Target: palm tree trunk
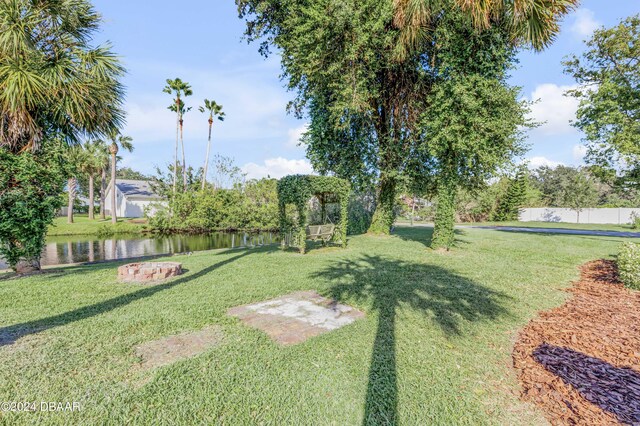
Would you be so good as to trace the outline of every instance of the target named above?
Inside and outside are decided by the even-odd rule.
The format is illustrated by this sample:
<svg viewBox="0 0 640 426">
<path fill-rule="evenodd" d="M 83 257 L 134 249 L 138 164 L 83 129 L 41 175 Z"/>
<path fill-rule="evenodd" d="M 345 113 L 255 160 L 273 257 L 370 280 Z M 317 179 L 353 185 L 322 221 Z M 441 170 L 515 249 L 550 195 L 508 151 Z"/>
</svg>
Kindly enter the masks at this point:
<svg viewBox="0 0 640 426">
<path fill-rule="evenodd" d="M 180 120 L 180 137 L 182 152 L 182 162 L 183 184 L 183 191 L 186 192 L 187 190 L 187 180 L 186 167 L 185 152 L 183 136 L 183 122 L 184 121 Z"/>
<path fill-rule="evenodd" d="M 207 149 L 206 154 L 205 163 L 203 173 L 202 190 L 204 190 L 206 185 L 207 174 L 208 170 L 209 159 L 211 144 L 212 125 L 212 121 L 213 120 L 209 119 L 209 132 Z"/>
<path fill-rule="evenodd" d="M 103 167 L 101 173 L 101 180 L 100 203 L 100 219 L 105 220 L 106 218 L 105 208 L 106 200 L 106 169 L 107 168 Z"/>
<path fill-rule="evenodd" d="M 173 192 L 175 195 L 177 188 L 177 179 L 178 157 L 178 153 L 179 137 L 180 119 L 178 114 L 178 116 L 176 126 L 176 139 L 175 150 L 174 159 L 173 182 Z"/>
<path fill-rule="evenodd" d="M 68 178 L 68 206 L 67 219 L 69 224 L 74 223 L 74 218 L 73 213 L 74 203 L 76 195 L 77 182 L 75 177 Z"/>
<path fill-rule="evenodd" d="M 95 219 L 94 210 L 94 176 L 92 172 L 90 175 L 89 173 L 89 205 L 88 214 L 89 220 L 93 220 Z"/>
<path fill-rule="evenodd" d="M 116 154 L 112 154 L 111 175 L 111 189 L 112 187 L 111 199 L 112 203 L 111 220 L 113 224 L 117 223 L 116 204 Z"/>
</svg>

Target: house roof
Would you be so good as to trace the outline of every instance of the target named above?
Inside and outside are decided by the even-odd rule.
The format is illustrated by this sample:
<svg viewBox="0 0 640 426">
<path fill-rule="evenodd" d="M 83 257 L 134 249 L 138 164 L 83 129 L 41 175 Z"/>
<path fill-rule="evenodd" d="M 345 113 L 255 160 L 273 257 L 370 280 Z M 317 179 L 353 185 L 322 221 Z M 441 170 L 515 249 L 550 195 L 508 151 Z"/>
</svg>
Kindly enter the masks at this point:
<svg viewBox="0 0 640 426">
<path fill-rule="evenodd" d="M 155 193 L 152 188 L 149 181 L 139 180 L 134 180 L 116 179 L 116 186 L 121 193 L 127 198 L 132 199 L 145 199 L 158 200 L 163 198 Z"/>
</svg>

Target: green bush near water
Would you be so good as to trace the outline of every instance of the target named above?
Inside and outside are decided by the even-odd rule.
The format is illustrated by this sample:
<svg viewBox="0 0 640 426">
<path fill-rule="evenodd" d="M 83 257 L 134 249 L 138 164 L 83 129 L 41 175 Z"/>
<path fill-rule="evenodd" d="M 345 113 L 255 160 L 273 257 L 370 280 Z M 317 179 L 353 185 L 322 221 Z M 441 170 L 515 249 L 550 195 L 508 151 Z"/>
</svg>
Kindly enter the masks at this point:
<svg viewBox="0 0 640 426">
<path fill-rule="evenodd" d="M 277 181 L 273 179 L 250 180 L 242 185 L 237 185 L 231 189 L 204 190 L 180 192 L 170 196 L 169 207 L 158 212 L 155 216 L 150 218 L 150 224 L 154 230 L 161 232 L 176 232 L 199 233 L 217 230 L 240 229 L 251 229 L 270 230 L 278 228 L 278 207 L 276 187 Z"/>
</svg>

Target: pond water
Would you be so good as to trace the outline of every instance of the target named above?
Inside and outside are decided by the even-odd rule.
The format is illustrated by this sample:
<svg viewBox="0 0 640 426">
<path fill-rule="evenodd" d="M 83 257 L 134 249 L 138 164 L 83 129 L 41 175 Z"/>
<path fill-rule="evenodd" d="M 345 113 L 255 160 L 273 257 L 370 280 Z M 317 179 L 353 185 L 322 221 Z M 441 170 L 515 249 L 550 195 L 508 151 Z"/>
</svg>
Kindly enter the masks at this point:
<svg viewBox="0 0 640 426">
<path fill-rule="evenodd" d="M 219 232 L 205 235 L 181 235 L 141 237 L 137 235 L 129 237 L 120 235 L 113 238 L 103 239 L 87 236 L 49 237 L 41 259 L 42 265 L 57 265 L 120 259 L 161 254 L 184 253 L 213 249 L 247 247 L 252 247 L 278 243 L 278 235 L 274 233 L 249 233 L 239 232 L 233 233 Z M 0 258 L 0 270 L 9 268 Z"/>
</svg>

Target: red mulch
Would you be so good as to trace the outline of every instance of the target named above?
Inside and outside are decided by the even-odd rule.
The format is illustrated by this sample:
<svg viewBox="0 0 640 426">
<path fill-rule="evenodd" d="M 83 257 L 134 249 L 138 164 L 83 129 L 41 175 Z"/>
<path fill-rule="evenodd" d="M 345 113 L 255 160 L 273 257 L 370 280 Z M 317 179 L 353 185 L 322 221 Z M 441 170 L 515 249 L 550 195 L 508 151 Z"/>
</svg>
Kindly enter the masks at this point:
<svg viewBox="0 0 640 426">
<path fill-rule="evenodd" d="M 640 424 L 640 292 L 633 292 L 623 287 L 619 280 L 615 263 L 607 260 L 598 260 L 583 265 L 581 279 L 569 290 L 574 296 L 561 307 L 542 313 L 521 331 L 513 353 L 513 362 L 523 389 L 522 395 L 523 399 L 534 403 L 543 410 L 550 422 L 555 425 Z"/>
</svg>

